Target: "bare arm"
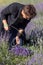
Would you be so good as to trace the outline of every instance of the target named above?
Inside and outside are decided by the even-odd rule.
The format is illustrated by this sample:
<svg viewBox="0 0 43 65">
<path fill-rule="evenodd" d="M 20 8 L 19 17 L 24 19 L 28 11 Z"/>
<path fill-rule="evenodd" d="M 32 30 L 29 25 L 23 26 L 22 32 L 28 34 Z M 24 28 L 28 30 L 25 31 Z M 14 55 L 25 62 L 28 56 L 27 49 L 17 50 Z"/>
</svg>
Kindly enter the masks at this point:
<svg viewBox="0 0 43 65">
<path fill-rule="evenodd" d="M 8 23 L 10 27 L 10 24 L 14 23 L 16 21 L 17 17 L 15 19 L 14 17 L 15 17 L 18 11 L 19 10 L 15 10 L 18 8 L 14 5 L 16 4 L 12 4 L 10 5 L 4 9 L 2 10 L 1 15 L 1 19 L 4 26 L 4 29 L 7 30 L 8 30 Z M 12 20 L 10 20 L 10 22 L 6 20 L 6 16 L 10 16 L 8 15 L 14 15 L 14 16 L 13 18 L 12 16 Z M 15 12 L 16 12 L 16 13 L 15 14 Z"/>
<path fill-rule="evenodd" d="M 1 19 L 5 30 L 7 31 L 8 30 L 8 26 L 6 18 L 6 15 L 10 13 L 9 8 L 10 7 L 6 7 L 6 8 L 2 10 L 1 15 Z"/>
</svg>

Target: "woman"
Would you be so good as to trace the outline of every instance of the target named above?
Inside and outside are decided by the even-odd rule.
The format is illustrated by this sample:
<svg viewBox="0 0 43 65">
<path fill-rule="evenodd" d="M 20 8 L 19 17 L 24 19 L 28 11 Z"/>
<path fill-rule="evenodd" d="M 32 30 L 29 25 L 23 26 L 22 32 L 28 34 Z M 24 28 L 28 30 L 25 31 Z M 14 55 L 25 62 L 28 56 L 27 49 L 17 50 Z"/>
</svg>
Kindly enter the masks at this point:
<svg viewBox="0 0 43 65">
<path fill-rule="evenodd" d="M 2 10 L 1 15 L 1 19 L 3 26 L 4 30 L 8 31 L 9 30 L 11 35 L 9 39 L 10 45 L 10 47 L 12 43 L 11 43 L 14 37 L 16 41 L 16 44 L 20 44 L 22 39 L 22 41 L 25 40 L 25 34 L 24 30 L 27 25 L 30 21 L 30 20 L 36 16 L 36 10 L 34 6 L 30 4 L 28 5 L 26 5 L 18 3 L 13 3 L 11 4 Z"/>
</svg>

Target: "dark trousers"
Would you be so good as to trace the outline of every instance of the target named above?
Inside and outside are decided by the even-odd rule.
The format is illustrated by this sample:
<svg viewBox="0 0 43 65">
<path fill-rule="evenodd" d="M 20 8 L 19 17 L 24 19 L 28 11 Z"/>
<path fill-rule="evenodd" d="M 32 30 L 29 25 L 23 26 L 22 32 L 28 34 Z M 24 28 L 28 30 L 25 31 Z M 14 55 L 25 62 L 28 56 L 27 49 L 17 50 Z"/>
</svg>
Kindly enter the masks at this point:
<svg viewBox="0 0 43 65">
<path fill-rule="evenodd" d="M 15 37 L 18 35 L 20 39 L 20 45 L 24 45 L 23 44 L 25 40 L 25 32 L 21 33 L 23 34 L 21 36 L 18 31 L 15 29 L 11 27 L 9 31 L 9 35 L 10 35 L 9 41 L 10 47 L 14 46 L 16 43 Z"/>
</svg>

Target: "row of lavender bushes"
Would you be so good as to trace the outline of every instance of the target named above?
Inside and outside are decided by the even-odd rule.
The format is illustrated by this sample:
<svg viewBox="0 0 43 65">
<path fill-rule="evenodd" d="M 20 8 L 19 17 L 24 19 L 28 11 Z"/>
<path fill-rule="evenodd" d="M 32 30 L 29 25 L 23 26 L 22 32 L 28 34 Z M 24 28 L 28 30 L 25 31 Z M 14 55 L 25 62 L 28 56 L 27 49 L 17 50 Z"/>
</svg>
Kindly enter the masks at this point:
<svg viewBox="0 0 43 65">
<path fill-rule="evenodd" d="M 39 27 L 39 28 L 34 29 L 34 31 L 32 31 L 30 36 L 30 41 L 32 43 L 32 46 L 23 46 L 22 48 L 21 46 L 16 46 L 12 48 L 11 50 L 9 51 L 8 49 L 9 49 L 8 42 L 7 42 L 8 36 L 7 39 L 5 40 L 5 36 L 6 36 L 6 34 L 4 35 L 3 38 L 1 34 L 1 37 L 0 37 L 0 65 L 32 65 L 33 64 L 33 65 L 43 65 L 43 27 L 41 27 L 41 28 Z M 28 49 L 31 49 L 34 53 L 33 55 L 27 55 L 25 56 L 25 54 L 24 53 L 26 53 L 27 54 L 28 51 Z M 20 53 L 21 53 L 21 55 L 16 55 L 14 54 L 15 53 L 14 50 L 17 51 L 16 53 L 18 54 L 19 53 L 17 49 L 22 49 Z M 24 50 L 24 53 L 23 53 L 24 55 L 22 55 L 22 51 Z M 11 53 L 10 51 L 12 51 Z M 35 44 L 34 44 L 35 43 Z"/>
</svg>

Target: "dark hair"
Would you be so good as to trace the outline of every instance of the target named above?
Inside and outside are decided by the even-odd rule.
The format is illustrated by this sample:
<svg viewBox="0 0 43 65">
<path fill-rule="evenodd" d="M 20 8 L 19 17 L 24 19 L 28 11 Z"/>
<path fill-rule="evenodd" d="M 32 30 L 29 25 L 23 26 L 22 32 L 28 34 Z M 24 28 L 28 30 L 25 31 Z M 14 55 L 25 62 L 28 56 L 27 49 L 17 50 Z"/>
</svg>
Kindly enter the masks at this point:
<svg viewBox="0 0 43 65">
<path fill-rule="evenodd" d="M 34 18 L 36 15 L 36 10 L 34 6 L 30 4 L 31 5 L 25 5 L 23 8 L 24 12 L 26 15 L 30 15 L 31 18 Z"/>
</svg>

